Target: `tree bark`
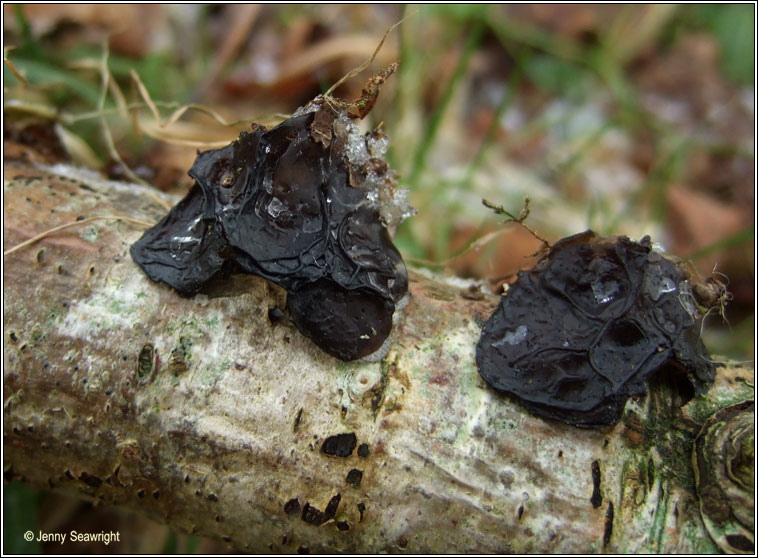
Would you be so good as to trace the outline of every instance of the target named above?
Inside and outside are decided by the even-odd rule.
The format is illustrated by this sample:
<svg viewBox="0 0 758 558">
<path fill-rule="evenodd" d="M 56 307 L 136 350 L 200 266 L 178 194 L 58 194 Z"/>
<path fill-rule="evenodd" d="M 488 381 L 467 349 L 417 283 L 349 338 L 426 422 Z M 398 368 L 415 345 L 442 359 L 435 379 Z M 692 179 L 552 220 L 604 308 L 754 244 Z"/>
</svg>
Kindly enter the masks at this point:
<svg viewBox="0 0 758 558">
<path fill-rule="evenodd" d="M 721 366 L 711 391 L 683 406 L 667 381 L 654 381 L 647 396 L 629 401 L 620 424 L 601 430 L 585 430 L 533 417 L 514 400 L 490 389 L 478 375 L 473 355 L 482 325 L 499 300 L 468 282 L 417 271 L 410 272 L 410 301 L 395 323 L 390 352 L 379 362 L 340 362 L 322 352 L 285 320 L 271 321 L 268 310 L 285 307 L 285 292 L 257 277 L 237 275 L 192 298 L 182 298 L 169 288 L 151 282 L 130 259 L 128 248 L 142 233 L 141 228 L 124 221 L 100 220 L 63 230 L 4 257 L 4 468 L 7 478 L 139 510 L 178 529 L 221 539 L 240 549 L 255 552 L 523 552 L 561 553 L 718 552 L 701 519 L 691 455 L 694 438 L 712 412 L 753 397 L 754 370 L 734 365 Z M 57 225 L 99 215 L 122 215 L 154 223 L 166 212 L 146 187 L 106 181 L 90 171 L 5 160 L 4 250 Z M 327 437 L 354 432 L 358 447 L 344 457 L 321 452 Z"/>
</svg>

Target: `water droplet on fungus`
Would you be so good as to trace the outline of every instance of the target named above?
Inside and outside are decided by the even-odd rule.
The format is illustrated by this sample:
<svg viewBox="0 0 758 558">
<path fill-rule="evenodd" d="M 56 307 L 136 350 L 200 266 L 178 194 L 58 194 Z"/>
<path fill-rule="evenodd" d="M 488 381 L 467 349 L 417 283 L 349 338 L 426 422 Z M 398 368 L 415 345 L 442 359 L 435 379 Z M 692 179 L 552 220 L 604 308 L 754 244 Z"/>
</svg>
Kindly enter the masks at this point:
<svg viewBox="0 0 758 558">
<path fill-rule="evenodd" d="M 362 136 L 344 111 L 320 96 L 270 131 L 257 125 L 226 147 L 200 153 L 189 173 L 196 183 L 187 195 L 156 225 L 131 247 L 132 258 L 152 280 L 166 283 L 185 296 L 196 294 L 210 279 L 227 276 L 234 270 L 261 276 L 287 289 L 290 317 L 300 331 L 327 352 L 344 360 L 358 359 L 379 350 L 391 331 L 394 308 L 407 295 L 408 281 L 405 265 L 389 234 L 411 211 L 403 191 L 396 189 L 396 176 L 380 158 L 386 148 L 386 139 L 379 131 Z"/>
<path fill-rule="evenodd" d="M 648 378 L 673 360 L 683 369 L 695 395 L 705 392 L 715 378 L 715 367 L 700 339 L 700 316 L 689 288 L 689 275 L 685 268 L 652 251 L 649 238 L 635 242 L 626 237 L 602 238 L 589 231 L 559 241 L 533 269 L 521 272 L 485 325 L 477 347 L 476 358 L 479 373 L 492 387 L 515 396 L 534 414 L 583 427 L 598 427 L 617 423 L 629 396 L 644 394 Z"/>
</svg>

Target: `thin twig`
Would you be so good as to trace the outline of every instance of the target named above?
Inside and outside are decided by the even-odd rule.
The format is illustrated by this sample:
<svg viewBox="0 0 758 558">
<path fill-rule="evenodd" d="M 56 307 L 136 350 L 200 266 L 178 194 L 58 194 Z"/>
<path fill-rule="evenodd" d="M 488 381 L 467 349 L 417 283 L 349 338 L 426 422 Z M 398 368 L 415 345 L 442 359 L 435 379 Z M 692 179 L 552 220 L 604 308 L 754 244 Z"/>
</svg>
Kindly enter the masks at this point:
<svg viewBox="0 0 758 558">
<path fill-rule="evenodd" d="M 121 157 L 116 148 L 115 143 L 104 113 L 100 117 L 104 137 L 106 145 L 111 156 L 121 167 L 125 173 L 133 182 L 147 186 L 151 185 L 134 173 Z M 98 110 L 102 112 L 104 109 L 108 91 L 108 87 L 112 77 L 108 68 L 109 48 L 106 40 L 103 45 L 103 55 L 101 59 L 101 67 L 102 87 L 100 99 L 98 105 Z M 149 195 L 158 203 L 168 210 L 170 210 L 172 206 L 150 191 Z"/>
<path fill-rule="evenodd" d="M 195 110 L 203 113 L 213 118 L 216 122 L 225 127 L 233 127 L 254 122 L 284 120 L 292 116 L 287 114 L 276 113 L 253 118 L 240 119 L 235 121 L 228 121 L 215 111 L 202 105 L 192 104 L 183 105 L 175 109 L 169 118 L 162 121 L 156 102 L 152 98 L 137 72 L 132 68 L 130 71 L 130 76 L 135 83 L 142 98 L 160 128 L 168 127 L 176 122 L 189 110 Z"/>
<path fill-rule="evenodd" d="M 497 205 L 485 199 L 482 199 L 482 204 L 492 210 L 499 215 L 505 215 L 507 218 L 504 223 L 512 222 L 518 224 L 531 234 L 535 238 L 541 242 L 546 248 L 550 248 L 550 243 L 538 234 L 524 222 L 528 217 L 530 213 L 530 198 L 526 195 L 524 198 L 524 205 L 521 210 L 520 215 L 517 217 L 508 211 L 501 205 Z"/>
<path fill-rule="evenodd" d="M 420 258 L 406 257 L 405 259 L 411 263 L 433 267 L 443 267 L 452 263 L 473 250 L 478 250 L 499 236 L 505 233 L 505 229 L 490 232 L 473 241 L 458 253 L 438 262 Z M 505 215 L 507 218 L 503 224 L 512 222 L 522 227 L 543 244 L 546 248 L 550 248 L 550 243 L 545 239 L 540 236 L 524 222 L 528 217 L 530 213 L 530 199 L 527 195 L 524 199 L 524 204 L 518 217 L 513 214 L 500 205 L 496 205 L 486 199 L 482 199 L 482 204 L 491 209 L 498 215 Z M 540 254 L 539 250 L 535 255 Z"/>
<path fill-rule="evenodd" d="M 5 251 L 2 255 L 7 256 L 23 248 L 33 244 L 40 240 L 45 238 L 62 230 L 98 220 L 116 220 L 133 223 L 147 228 L 152 226 L 152 224 L 136 219 L 130 217 L 114 215 L 107 215 L 103 216 L 96 216 L 68 223 L 52 228 L 29 239 Z"/>
<path fill-rule="evenodd" d="M 153 101 L 143 82 L 134 68 L 130 68 L 130 76 L 135 83 L 142 98 L 149 109 L 152 113 L 156 121 L 160 122 L 160 114 L 157 107 Z"/>
<path fill-rule="evenodd" d="M 8 57 L 8 52 L 15 47 L 4 47 L 4 62 L 13 76 L 23 85 L 29 85 L 29 83 L 26 79 L 24 75 L 18 70 L 14 64 Z"/>
<path fill-rule="evenodd" d="M 415 14 L 415 13 L 405 17 L 397 22 L 387 29 L 372 55 L 369 59 L 356 68 L 353 69 L 345 75 L 329 88 L 324 95 L 325 97 L 329 97 L 338 87 L 348 80 L 361 73 L 373 62 L 389 34 L 409 17 Z"/>
<path fill-rule="evenodd" d="M 473 250 L 478 250 L 499 236 L 507 232 L 504 228 L 496 231 L 492 231 L 475 240 L 464 249 L 458 253 L 443 260 L 435 261 L 420 258 L 410 257 L 406 257 L 403 259 L 411 263 L 433 267 L 443 267 L 452 263 L 467 254 Z"/>
</svg>

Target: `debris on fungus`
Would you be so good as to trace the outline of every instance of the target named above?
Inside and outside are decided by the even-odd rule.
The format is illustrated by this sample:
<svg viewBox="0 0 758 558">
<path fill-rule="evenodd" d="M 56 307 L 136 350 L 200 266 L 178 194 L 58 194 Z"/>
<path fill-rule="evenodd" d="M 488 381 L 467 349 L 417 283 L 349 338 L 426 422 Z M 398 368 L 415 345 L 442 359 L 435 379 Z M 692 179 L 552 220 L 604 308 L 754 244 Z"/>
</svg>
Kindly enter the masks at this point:
<svg viewBox="0 0 758 558">
<path fill-rule="evenodd" d="M 687 270 L 654 250 L 647 236 L 637 243 L 626 237 L 601 237 L 587 231 L 558 241 L 533 269 L 521 272 L 485 325 L 476 350 L 476 361 L 480 375 L 493 387 L 517 397 L 529 411 L 540 416 L 583 427 L 599 427 L 617 423 L 628 397 L 645 393 L 647 378 L 659 371 L 685 377 L 686 398 L 706 392 L 715 377 L 715 367 L 700 339 L 701 324 L 700 301 L 693 292 Z"/>
<path fill-rule="evenodd" d="M 318 97 L 270 131 L 257 125 L 226 147 L 200 153 L 189 173 L 196 182 L 185 198 L 131 247 L 132 258 L 153 281 L 162 281 L 187 296 L 197 293 L 209 281 L 237 271 L 261 276 L 287 289 L 289 316 L 297 328 L 325 351 L 346 361 L 376 353 L 390 333 L 394 309 L 407 294 L 408 280 L 404 263 L 389 234 L 412 211 L 383 157 L 388 142 L 379 129 L 362 136 L 344 108 L 332 98 Z"/>
</svg>

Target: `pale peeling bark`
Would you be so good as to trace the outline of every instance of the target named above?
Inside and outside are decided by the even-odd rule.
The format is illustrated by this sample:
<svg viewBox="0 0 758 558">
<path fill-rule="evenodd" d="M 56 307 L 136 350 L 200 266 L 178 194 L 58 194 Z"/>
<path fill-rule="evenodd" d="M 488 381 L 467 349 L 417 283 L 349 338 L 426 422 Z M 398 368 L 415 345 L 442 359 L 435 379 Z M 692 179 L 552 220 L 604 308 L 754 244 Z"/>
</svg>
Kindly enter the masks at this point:
<svg viewBox="0 0 758 558">
<path fill-rule="evenodd" d="M 302 546 L 313 552 L 717 552 L 700 518 L 691 465 L 692 440 L 707 417 L 719 408 L 753 397 L 753 369 L 722 366 L 712 390 L 680 409 L 669 387 L 658 381 L 649 396 L 629 402 L 621 424 L 602 430 L 584 430 L 531 416 L 515 401 L 488 388 L 477 373 L 473 355 L 482 325 L 498 301 L 466 283 L 411 271 L 410 304 L 399 314 L 388 355 L 379 363 L 344 363 L 326 355 L 285 321 L 270 323 L 268 309 L 284 306 L 284 292 L 257 277 L 236 276 L 205 294 L 186 299 L 146 278 L 129 257 L 128 248 L 143 231 L 125 222 L 98 221 L 58 233 L 4 258 L 4 440 L 6 477 L 139 510 L 184 531 L 220 538 L 238 548 L 258 552 L 294 552 Z M 143 187 L 104 181 L 85 171 L 5 161 L 4 250 L 51 227 L 83 217 L 119 214 L 154 222 L 165 213 Z M 350 432 L 369 447 L 368 456 L 334 457 L 319 451 L 326 436 Z M 336 494 L 341 496 L 335 517 L 318 527 L 301 519 L 306 502 L 322 511 Z M 142 359 L 143 380 L 138 377 L 138 355 L 151 343 L 158 359 Z M 345 480 L 352 468 L 363 472 L 359 487 Z"/>
</svg>

